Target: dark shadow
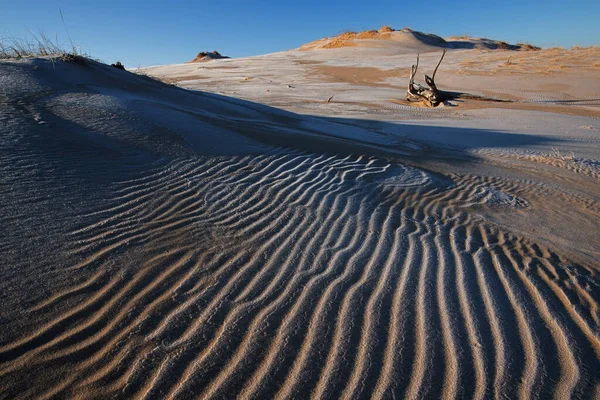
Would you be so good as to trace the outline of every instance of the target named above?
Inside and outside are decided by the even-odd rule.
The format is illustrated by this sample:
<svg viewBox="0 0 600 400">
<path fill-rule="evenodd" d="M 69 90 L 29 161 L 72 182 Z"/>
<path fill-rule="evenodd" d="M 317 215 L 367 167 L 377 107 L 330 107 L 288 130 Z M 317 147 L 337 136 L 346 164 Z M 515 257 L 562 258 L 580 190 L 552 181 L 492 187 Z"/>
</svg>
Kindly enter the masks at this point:
<svg viewBox="0 0 600 400">
<path fill-rule="evenodd" d="M 150 78 L 114 68 L 92 61 L 85 67 L 62 63 L 49 67 L 46 61 L 40 60 L 40 65 L 49 73 L 41 78 L 53 79 L 54 69 L 62 69 L 70 74 L 85 71 L 74 88 L 65 83 L 62 91 L 101 93 L 125 98 L 128 115 L 124 123 L 118 115 L 114 122 L 105 120 L 105 114 L 81 111 L 79 119 L 66 119 L 47 109 L 39 99 L 29 99 L 16 93 L 6 101 L 12 105 L 31 101 L 30 105 L 18 105 L 24 110 L 28 107 L 38 109 L 49 124 L 45 126 L 31 125 L 36 133 L 20 143 L 31 148 L 20 151 L 34 151 L 44 165 L 66 163 L 65 169 L 75 176 L 91 177 L 104 183 L 104 179 L 110 180 L 110 170 L 120 164 L 119 158 L 128 159 L 134 154 L 145 162 L 154 157 L 176 158 L 197 155 L 212 156 L 239 154 L 255 154 L 266 147 L 242 148 L 237 153 L 230 150 L 236 146 L 235 135 L 228 137 L 226 133 L 231 132 L 268 146 L 281 146 L 319 153 L 360 154 L 407 159 L 425 160 L 451 157 L 462 163 L 473 161 L 477 158 L 472 151 L 483 148 L 520 148 L 545 146 L 550 147 L 565 140 L 530 134 L 509 133 L 494 130 L 423 125 L 403 122 L 374 121 L 369 119 L 329 117 L 298 114 L 258 103 L 216 94 L 178 88 Z M 222 134 L 227 138 L 210 147 L 216 136 Z M 106 168 L 99 168 L 98 163 L 107 160 Z M 34 146 L 44 146 L 49 151 L 41 151 Z"/>
<path fill-rule="evenodd" d="M 527 148 L 543 146 L 552 147 L 565 140 L 530 134 L 523 134 L 484 129 L 423 125 L 398 121 L 394 122 L 342 117 L 329 117 L 297 114 L 268 106 L 216 94 L 191 91 L 199 96 L 204 96 L 278 115 L 269 124 L 262 122 L 240 124 L 234 121 L 227 123 L 219 122 L 220 127 L 226 126 L 238 133 L 266 144 L 289 147 L 320 153 L 334 153 L 341 154 L 356 153 L 387 157 L 419 159 L 423 160 L 452 157 L 461 162 L 473 161 L 478 158 L 471 151 L 484 148 Z"/>
</svg>

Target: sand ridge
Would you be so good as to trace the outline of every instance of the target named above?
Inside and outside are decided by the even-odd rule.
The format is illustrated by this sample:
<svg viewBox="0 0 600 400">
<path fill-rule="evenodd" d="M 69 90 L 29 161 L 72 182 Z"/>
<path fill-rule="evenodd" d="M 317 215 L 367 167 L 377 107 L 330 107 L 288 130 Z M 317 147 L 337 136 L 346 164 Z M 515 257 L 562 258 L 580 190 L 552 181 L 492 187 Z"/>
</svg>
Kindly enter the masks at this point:
<svg viewBox="0 0 600 400">
<path fill-rule="evenodd" d="M 79 393 L 85 397 L 108 396 L 117 389 L 129 397 L 164 395 L 169 398 L 231 396 L 285 397 L 310 391 L 318 398 L 341 392 L 350 397 L 396 393 L 410 396 L 479 393 L 484 397 L 513 393 L 569 395 L 590 390 L 582 376 L 597 368 L 600 347 L 594 332 L 598 327 L 596 294 L 569 277 L 596 276 L 596 270 L 568 263 L 553 252 L 479 222 L 466 209 L 496 201 L 473 181 L 437 182 L 434 176 L 403 188 L 384 184 L 392 165 L 376 158 L 306 154 L 282 149 L 261 158 L 236 157 L 222 160 L 174 160 L 147 175 L 118 184 L 107 209 L 97 211 L 97 222 L 72 232 L 73 253 L 83 259 L 70 270 L 93 269 L 98 271 L 119 253 L 124 243 L 141 249 L 145 267 L 129 269 L 124 277 L 98 272 L 85 282 L 35 306 L 34 314 L 62 308 L 64 313 L 17 342 L 1 347 L 4 379 L 46 369 L 66 357 L 78 361 L 65 371 L 56 370 L 55 384 L 46 387 L 41 397 L 59 393 Z M 60 305 L 76 295 L 79 306 L 67 310 Z M 581 299 L 579 311 L 571 310 L 572 295 Z M 35 384 L 21 396 L 40 394 Z"/>
<path fill-rule="evenodd" d="M 365 45 L 370 46 L 376 45 L 371 41 L 384 41 L 408 44 L 420 43 L 428 46 L 454 48 L 473 48 L 491 50 L 508 50 L 537 51 L 541 48 L 528 44 L 518 44 L 514 45 L 501 41 L 482 38 L 475 38 L 468 36 L 452 36 L 446 39 L 434 34 L 416 31 L 406 27 L 399 30 L 395 30 L 388 26 L 383 26 L 378 30 L 368 30 L 360 32 L 347 31 L 332 37 L 323 38 L 300 46 L 298 49 L 304 51 L 322 49 L 332 49 Z"/>
</svg>

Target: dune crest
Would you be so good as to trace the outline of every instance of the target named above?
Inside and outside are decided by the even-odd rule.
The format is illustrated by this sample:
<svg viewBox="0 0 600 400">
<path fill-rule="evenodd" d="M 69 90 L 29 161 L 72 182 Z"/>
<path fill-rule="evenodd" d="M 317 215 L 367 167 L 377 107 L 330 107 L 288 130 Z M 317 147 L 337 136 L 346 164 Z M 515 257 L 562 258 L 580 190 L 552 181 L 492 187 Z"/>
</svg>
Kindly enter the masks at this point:
<svg viewBox="0 0 600 400">
<path fill-rule="evenodd" d="M 514 50 L 533 51 L 540 50 L 540 48 L 527 43 L 514 45 L 501 41 L 482 38 L 475 38 L 468 36 L 453 36 L 446 39 L 434 34 L 416 31 L 409 28 L 404 28 L 400 30 L 395 30 L 388 26 L 384 26 L 378 30 L 370 30 L 359 32 L 348 31 L 332 37 L 320 39 L 300 46 L 299 50 L 329 49 L 356 46 L 358 45 L 369 46 L 365 40 L 380 40 L 392 42 L 405 43 L 417 42 L 424 45 L 445 48 L 472 48 L 492 50 Z"/>
</svg>

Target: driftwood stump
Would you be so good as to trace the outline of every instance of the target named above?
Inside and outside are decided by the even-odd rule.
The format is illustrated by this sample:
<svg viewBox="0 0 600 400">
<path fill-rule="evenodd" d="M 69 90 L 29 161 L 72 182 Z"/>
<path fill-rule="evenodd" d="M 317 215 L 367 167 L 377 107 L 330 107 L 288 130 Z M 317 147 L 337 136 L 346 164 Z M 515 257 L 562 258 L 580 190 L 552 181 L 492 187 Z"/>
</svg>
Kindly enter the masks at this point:
<svg viewBox="0 0 600 400">
<path fill-rule="evenodd" d="M 439 90 L 435 82 L 435 75 L 446 53 L 444 49 L 442 55 L 431 76 L 424 75 L 425 82 L 428 87 L 422 85 L 414 82 L 414 79 L 418 69 L 419 63 L 419 54 L 417 54 L 417 59 L 416 64 L 411 67 L 411 72 L 405 99 L 410 102 L 418 102 L 430 107 L 435 107 L 447 100 L 462 99 L 467 99 L 480 101 L 501 102 L 505 103 L 513 101 L 469 94 L 461 92 Z"/>
<path fill-rule="evenodd" d="M 419 54 L 417 54 L 417 63 L 411 67 L 411 72 L 406 95 L 406 100 L 413 102 L 421 102 L 430 107 L 435 107 L 447 98 L 444 92 L 439 91 L 435 83 L 435 75 L 444 57 L 446 50 L 444 50 L 440 59 L 431 77 L 425 74 L 425 81 L 429 88 L 423 86 L 414 82 L 414 79 L 418 69 L 419 61 Z"/>
</svg>

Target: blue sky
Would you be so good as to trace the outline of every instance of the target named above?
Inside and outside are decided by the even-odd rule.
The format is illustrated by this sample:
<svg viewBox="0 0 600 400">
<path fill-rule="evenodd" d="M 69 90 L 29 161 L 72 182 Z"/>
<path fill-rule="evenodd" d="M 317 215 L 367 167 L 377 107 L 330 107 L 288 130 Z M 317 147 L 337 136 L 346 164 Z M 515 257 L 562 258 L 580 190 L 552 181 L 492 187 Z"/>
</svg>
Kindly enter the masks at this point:
<svg viewBox="0 0 600 400">
<path fill-rule="evenodd" d="M 350 0 L 333 2 L 321 0 L 269 1 L 260 0 L 198 1 L 164 1 L 148 0 L 143 2 L 103 0 L 89 1 L 60 0 L 52 1 L 30 0 L 0 0 L 0 35 L 22 37 L 41 31 L 62 41 L 67 38 L 59 13 L 61 8 L 68 29 L 74 43 L 81 46 L 92 56 L 107 62 L 120 61 L 131 67 L 183 62 L 192 59 L 198 52 L 217 50 L 226 55 L 238 57 L 268 53 L 297 47 L 303 43 L 349 30 L 376 29 L 385 24 L 400 29 L 407 26 L 413 29 L 445 36 L 466 34 L 511 42 L 525 41 L 542 46 L 600 45 L 600 1 L 471 1 L 435 1 L 422 2 L 404 1 Z"/>
</svg>

